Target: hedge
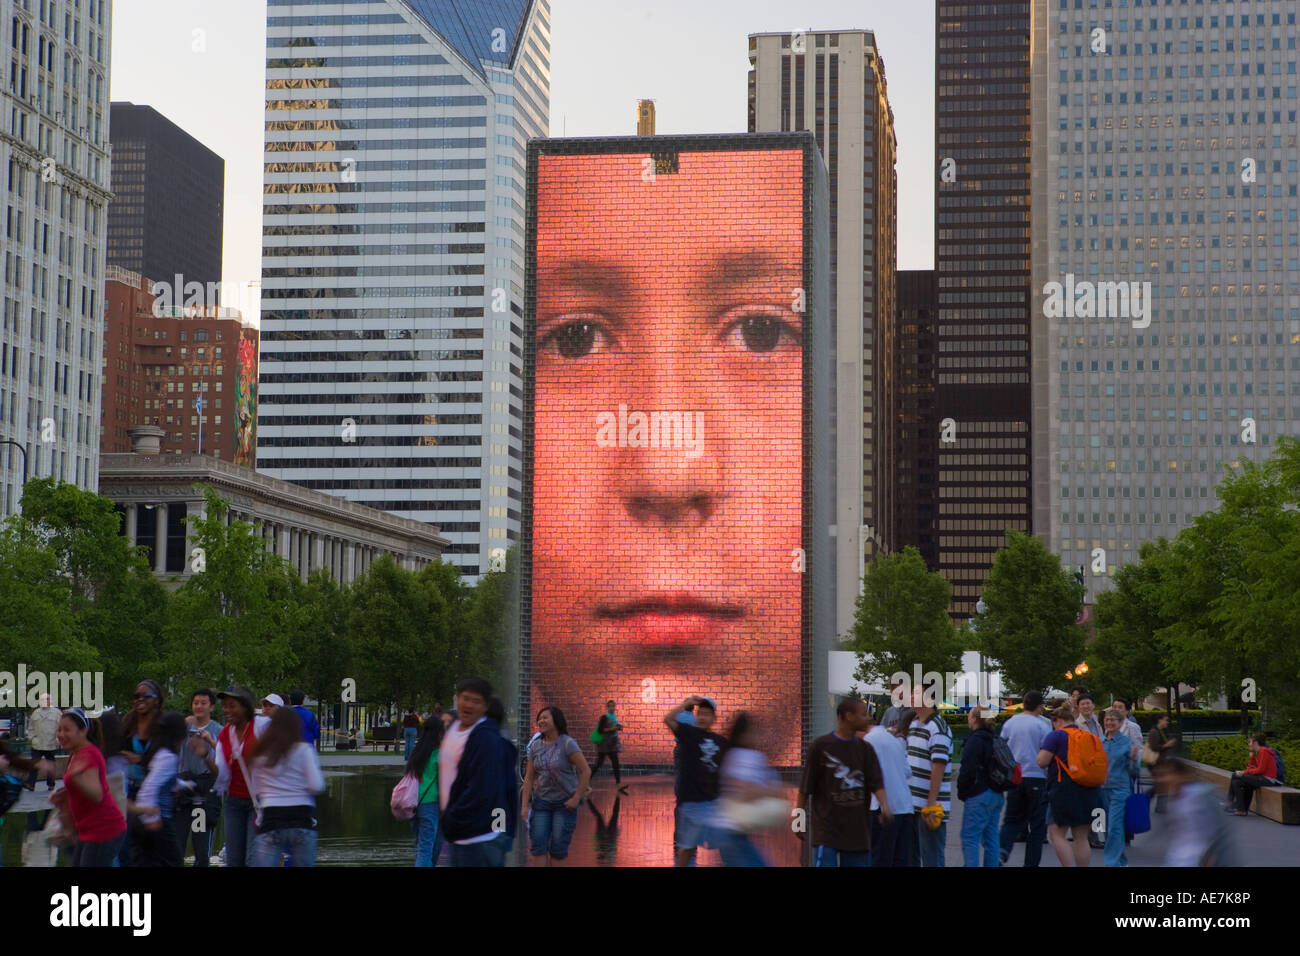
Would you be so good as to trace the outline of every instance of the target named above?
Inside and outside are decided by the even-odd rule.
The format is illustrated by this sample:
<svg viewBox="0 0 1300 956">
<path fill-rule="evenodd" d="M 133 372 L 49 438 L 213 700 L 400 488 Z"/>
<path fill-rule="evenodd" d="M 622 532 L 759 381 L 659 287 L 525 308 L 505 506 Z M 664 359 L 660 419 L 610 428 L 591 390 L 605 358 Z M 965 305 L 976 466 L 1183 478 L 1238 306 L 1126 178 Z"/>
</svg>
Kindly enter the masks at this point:
<svg viewBox="0 0 1300 956">
<path fill-rule="evenodd" d="M 1191 760 L 1226 770 L 1244 769 L 1250 758 L 1247 736 L 1239 736 L 1213 738 L 1190 743 L 1187 749 L 1188 756 Z M 1296 786 L 1300 764 L 1300 739 L 1269 740 L 1269 745 L 1279 752 L 1286 766 L 1289 785 Z"/>
</svg>

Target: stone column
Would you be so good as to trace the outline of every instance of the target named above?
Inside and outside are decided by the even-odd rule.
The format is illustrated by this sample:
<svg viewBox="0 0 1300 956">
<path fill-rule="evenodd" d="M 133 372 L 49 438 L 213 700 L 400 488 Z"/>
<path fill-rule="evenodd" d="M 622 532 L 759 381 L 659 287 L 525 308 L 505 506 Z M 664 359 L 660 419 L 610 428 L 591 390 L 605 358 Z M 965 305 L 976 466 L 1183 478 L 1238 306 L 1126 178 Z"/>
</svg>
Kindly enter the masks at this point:
<svg viewBox="0 0 1300 956">
<path fill-rule="evenodd" d="M 187 502 L 187 516 L 194 520 L 186 526 L 186 540 L 185 569 L 187 573 L 191 569 L 194 549 L 198 547 L 196 530 L 193 522 L 201 521 L 205 516 L 206 500 Z"/>
<path fill-rule="evenodd" d="M 275 549 L 276 553 L 287 560 L 290 555 L 289 530 L 281 524 L 277 524 L 275 528 L 275 538 L 276 536 Z"/>
<path fill-rule="evenodd" d="M 357 575 L 356 566 L 357 562 L 356 545 L 351 542 L 345 542 L 344 546 L 343 567 L 343 579 L 342 583 L 347 584 L 354 580 Z"/>
<path fill-rule="evenodd" d="M 138 505 L 135 503 L 128 503 L 125 507 L 125 535 L 130 547 L 136 547 L 138 519 Z"/>
<path fill-rule="evenodd" d="M 167 549 L 167 535 L 168 507 L 166 503 L 160 503 L 155 508 L 156 523 L 154 547 L 154 569 L 156 573 L 165 573 L 166 569 Z"/>
</svg>

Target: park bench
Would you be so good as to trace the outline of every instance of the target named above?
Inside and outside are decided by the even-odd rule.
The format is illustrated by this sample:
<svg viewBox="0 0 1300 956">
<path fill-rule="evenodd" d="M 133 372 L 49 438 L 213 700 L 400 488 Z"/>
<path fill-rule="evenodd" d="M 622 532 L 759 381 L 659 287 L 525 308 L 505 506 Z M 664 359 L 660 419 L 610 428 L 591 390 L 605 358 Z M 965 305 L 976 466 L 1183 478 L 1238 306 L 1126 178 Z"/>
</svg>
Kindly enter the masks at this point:
<svg viewBox="0 0 1300 956">
<path fill-rule="evenodd" d="M 1280 787 L 1264 787 L 1256 790 L 1252 803 L 1252 812 L 1279 823 L 1290 825 L 1300 825 L 1300 789 L 1287 786 Z M 1225 799 L 1232 774 L 1230 771 L 1199 763 L 1190 763 L 1199 780 L 1212 784 Z"/>
</svg>

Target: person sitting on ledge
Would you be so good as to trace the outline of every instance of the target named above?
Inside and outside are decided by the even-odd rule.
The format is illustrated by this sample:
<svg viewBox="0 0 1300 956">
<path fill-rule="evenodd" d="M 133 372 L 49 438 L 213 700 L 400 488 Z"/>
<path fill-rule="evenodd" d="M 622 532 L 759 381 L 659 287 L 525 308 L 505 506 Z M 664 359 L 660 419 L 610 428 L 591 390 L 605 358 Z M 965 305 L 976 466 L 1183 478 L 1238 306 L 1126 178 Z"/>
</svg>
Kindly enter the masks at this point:
<svg viewBox="0 0 1300 956">
<path fill-rule="evenodd" d="M 1252 756 L 1246 768 L 1234 772 L 1230 782 L 1225 809 L 1237 816 L 1247 816 L 1254 793 L 1260 787 L 1279 786 L 1277 765 L 1271 749 L 1266 746 L 1267 736 L 1261 732 L 1252 735 L 1249 745 Z"/>
</svg>

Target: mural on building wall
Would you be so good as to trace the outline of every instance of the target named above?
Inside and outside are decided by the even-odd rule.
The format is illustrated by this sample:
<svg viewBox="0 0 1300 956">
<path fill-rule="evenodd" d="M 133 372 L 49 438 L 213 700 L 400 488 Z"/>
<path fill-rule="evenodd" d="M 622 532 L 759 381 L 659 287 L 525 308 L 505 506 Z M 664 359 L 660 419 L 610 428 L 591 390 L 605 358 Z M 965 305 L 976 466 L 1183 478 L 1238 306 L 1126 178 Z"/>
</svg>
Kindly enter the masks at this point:
<svg viewBox="0 0 1300 956">
<path fill-rule="evenodd" d="M 238 349 L 239 364 L 236 403 L 237 429 L 234 463 L 250 467 L 255 466 L 255 447 L 257 368 L 256 356 L 257 348 L 256 340 L 248 337 L 241 337 Z"/>
</svg>

